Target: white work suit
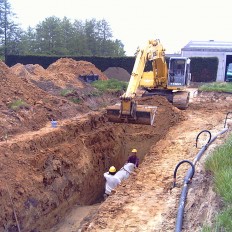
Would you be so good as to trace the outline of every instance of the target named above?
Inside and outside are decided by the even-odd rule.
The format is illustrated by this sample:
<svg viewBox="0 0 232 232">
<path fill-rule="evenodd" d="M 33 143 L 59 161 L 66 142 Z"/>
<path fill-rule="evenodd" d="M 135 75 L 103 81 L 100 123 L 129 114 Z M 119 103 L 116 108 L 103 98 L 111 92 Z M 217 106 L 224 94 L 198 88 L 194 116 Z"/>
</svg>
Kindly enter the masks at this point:
<svg viewBox="0 0 232 232">
<path fill-rule="evenodd" d="M 105 172 L 107 173 L 104 173 L 104 176 L 106 180 L 105 189 L 105 193 L 108 195 L 110 195 L 112 190 L 116 188 L 118 184 L 122 183 L 121 182 L 119 178 L 115 177 L 116 174 L 114 175 L 109 174 L 109 172 Z"/>
<path fill-rule="evenodd" d="M 131 173 L 132 172 L 133 172 L 136 166 L 134 165 L 136 164 L 131 163 L 127 163 L 115 174 L 115 178 L 116 177 L 120 179 L 120 181 L 127 179 Z"/>
</svg>

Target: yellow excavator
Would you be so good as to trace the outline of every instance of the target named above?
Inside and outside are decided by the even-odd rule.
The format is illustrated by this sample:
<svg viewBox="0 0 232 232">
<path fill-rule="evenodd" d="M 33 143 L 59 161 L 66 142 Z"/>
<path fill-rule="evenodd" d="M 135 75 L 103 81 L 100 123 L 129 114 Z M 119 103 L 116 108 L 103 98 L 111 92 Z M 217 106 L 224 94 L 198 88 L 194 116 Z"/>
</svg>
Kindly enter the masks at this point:
<svg viewBox="0 0 232 232">
<path fill-rule="evenodd" d="M 152 125 L 154 122 L 155 115 L 157 108 L 156 106 L 142 105 L 138 105 L 136 101 L 137 95 L 143 90 L 141 97 L 145 96 L 160 95 L 165 97 L 175 106 L 180 109 L 185 109 L 188 107 L 189 99 L 189 92 L 184 90 L 189 85 L 191 77 L 190 70 L 190 59 L 185 57 L 170 57 L 169 62 L 169 68 L 168 68 L 165 57 L 165 50 L 159 40 L 155 40 L 149 40 L 147 44 L 142 48 L 138 48 L 134 65 L 126 92 L 120 97 L 121 102 L 107 108 L 107 117 L 110 122 L 116 122 Z M 151 67 L 151 71 L 144 71 L 150 65 Z"/>
</svg>

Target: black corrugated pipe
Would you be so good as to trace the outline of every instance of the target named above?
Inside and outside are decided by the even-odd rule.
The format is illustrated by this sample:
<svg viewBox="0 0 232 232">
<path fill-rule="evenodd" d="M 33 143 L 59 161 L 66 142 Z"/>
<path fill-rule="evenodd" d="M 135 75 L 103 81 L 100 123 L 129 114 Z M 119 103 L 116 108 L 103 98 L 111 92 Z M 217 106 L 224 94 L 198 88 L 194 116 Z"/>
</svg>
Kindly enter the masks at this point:
<svg viewBox="0 0 232 232">
<path fill-rule="evenodd" d="M 179 228 L 182 228 L 182 223 L 183 219 L 184 209 L 186 199 L 188 191 L 188 184 L 192 182 L 191 181 L 193 177 L 195 172 L 195 168 L 192 162 L 191 162 L 187 160 L 182 160 L 184 161 L 179 162 L 176 167 L 174 172 L 173 189 L 176 185 L 176 174 L 177 170 L 181 164 L 185 163 L 189 163 L 191 166 L 191 170 L 190 168 L 184 180 L 184 185 L 182 190 L 180 199 L 179 203 L 177 219 L 176 227 L 176 231 L 179 231 Z"/>
<path fill-rule="evenodd" d="M 176 221 L 176 225 L 175 230 L 176 232 L 180 232 L 182 229 L 183 219 L 185 203 L 187 197 L 188 189 L 188 185 L 193 177 L 196 163 L 198 162 L 203 154 L 207 149 L 210 144 L 215 141 L 218 136 L 223 134 L 228 130 L 227 123 L 228 115 L 231 114 L 232 114 L 232 112 L 228 112 L 226 116 L 225 122 L 224 125 L 224 129 L 217 134 L 212 138 L 211 132 L 207 130 L 204 130 L 199 133 L 196 138 L 196 146 L 197 148 L 197 143 L 200 135 L 203 133 L 207 133 L 209 134 L 209 138 L 207 143 L 201 148 L 196 157 L 192 163 L 189 161 L 184 160 L 179 163 L 176 168 L 174 172 L 174 176 L 173 189 L 176 185 L 176 177 L 175 177 L 177 169 L 182 163 L 187 162 L 190 164 L 191 164 L 191 169 L 188 170 L 184 180 L 184 183 L 180 198 L 177 216 Z"/>
</svg>

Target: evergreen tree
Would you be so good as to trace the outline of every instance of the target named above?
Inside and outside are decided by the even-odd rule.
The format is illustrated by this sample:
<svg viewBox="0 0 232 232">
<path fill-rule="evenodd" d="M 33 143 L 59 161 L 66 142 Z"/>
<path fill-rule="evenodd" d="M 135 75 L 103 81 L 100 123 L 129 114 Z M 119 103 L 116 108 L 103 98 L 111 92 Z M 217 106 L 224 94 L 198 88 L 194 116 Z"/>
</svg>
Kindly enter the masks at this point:
<svg viewBox="0 0 232 232">
<path fill-rule="evenodd" d="M 12 11 L 11 6 L 8 0 L 0 0 L 0 55 L 6 57 L 8 53 L 18 53 L 18 45 L 20 42 L 20 36 L 22 32 L 22 31 L 16 23 L 14 23 L 15 14 Z"/>
<path fill-rule="evenodd" d="M 19 45 L 19 50 L 21 55 L 31 55 L 36 54 L 38 53 L 36 43 L 37 45 L 36 38 L 36 32 L 34 28 L 28 26 L 27 31 L 26 31 L 21 34 L 21 43 Z"/>
<path fill-rule="evenodd" d="M 72 41 L 75 36 L 74 29 L 74 27 L 70 21 L 67 17 L 64 17 L 61 23 L 61 28 L 60 26 L 61 34 L 61 44 L 62 44 L 60 48 L 60 54 L 66 55 L 67 54 L 71 54 L 72 52 L 72 48 L 73 50 L 75 45 Z"/>
<path fill-rule="evenodd" d="M 60 53 L 59 49 L 62 47 L 61 28 L 61 20 L 58 18 L 54 16 L 47 18 L 36 26 L 36 49 L 38 54 L 49 55 L 59 55 Z"/>
<path fill-rule="evenodd" d="M 83 21 L 75 20 L 73 24 L 66 16 L 62 20 L 55 16 L 47 17 L 34 28 L 30 27 L 25 31 L 19 28 L 12 20 L 10 16 L 14 16 L 11 12 L 10 6 L 6 0 L 0 0 L 0 51 L 3 54 L 36 55 L 47 55 L 70 56 L 125 56 L 124 46 L 120 40 L 113 40 L 112 31 L 107 21 L 103 19 L 99 21 L 93 18 L 93 19 Z"/>
</svg>

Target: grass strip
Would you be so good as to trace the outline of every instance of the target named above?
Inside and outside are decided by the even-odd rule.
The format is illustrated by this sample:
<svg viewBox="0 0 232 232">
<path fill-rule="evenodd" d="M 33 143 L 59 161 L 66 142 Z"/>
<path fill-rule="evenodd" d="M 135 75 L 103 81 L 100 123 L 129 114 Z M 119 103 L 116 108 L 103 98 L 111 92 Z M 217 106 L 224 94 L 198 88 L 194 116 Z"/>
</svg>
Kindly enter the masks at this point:
<svg viewBox="0 0 232 232">
<path fill-rule="evenodd" d="M 210 171 L 213 175 L 214 179 L 215 190 L 220 196 L 223 200 L 224 206 L 221 211 L 217 215 L 215 219 L 214 225 L 212 227 L 204 226 L 203 231 L 232 231 L 232 136 L 230 136 L 225 143 L 214 150 L 211 156 L 208 157 L 205 163 L 206 170 Z"/>
<path fill-rule="evenodd" d="M 232 93 L 232 83 L 224 82 L 215 82 L 211 83 L 204 84 L 201 86 L 199 88 L 200 91 L 210 91 L 221 92 L 225 92 Z"/>
<path fill-rule="evenodd" d="M 111 92 L 123 90 L 125 91 L 127 87 L 128 83 L 123 81 L 121 81 L 114 79 L 111 79 L 107 80 L 98 80 L 93 82 L 92 85 L 100 91 L 105 92 Z"/>
</svg>

